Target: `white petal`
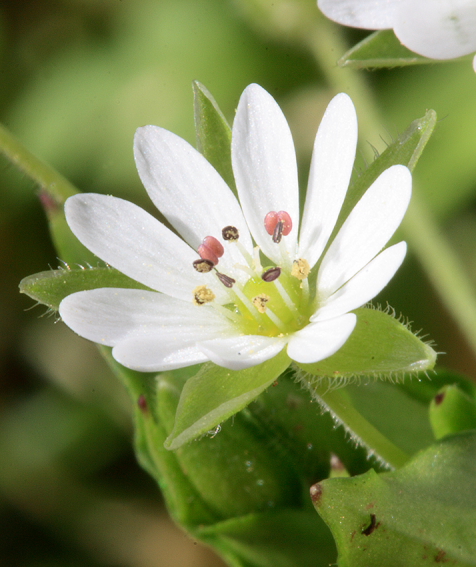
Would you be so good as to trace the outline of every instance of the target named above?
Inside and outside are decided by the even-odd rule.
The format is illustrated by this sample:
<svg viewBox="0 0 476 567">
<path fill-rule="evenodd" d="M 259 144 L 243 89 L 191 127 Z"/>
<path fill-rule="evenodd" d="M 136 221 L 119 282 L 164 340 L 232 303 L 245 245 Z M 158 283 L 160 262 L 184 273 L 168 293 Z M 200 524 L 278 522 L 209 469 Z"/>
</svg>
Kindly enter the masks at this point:
<svg viewBox="0 0 476 567">
<path fill-rule="evenodd" d="M 206 236 L 210 235 L 222 240 L 222 228 L 231 225 L 239 229 L 241 243 L 250 251 L 252 250 L 251 238 L 239 203 L 219 174 L 203 156 L 182 138 L 157 126 L 146 126 L 137 130 L 134 141 L 134 151 L 137 168 L 142 181 L 155 205 L 182 237 L 196 250 Z M 237 246 L 226 246 L 226 254 L 219 263 L 223 271 L 229 270 L 237 262 L 243 263 L 243 259 Z"/>
<path fill-rule="evenodd" d="M 244 335 L 227 338 L 210 340 L 201 342 L 198 346 L 201 350 L 211 361 L 220 366 L 234 370 L 239 370 L 257 365 L 277 355 L 284 347 L 287 341 L 286 339 L 273 337 L 250 335 Z"/>
<path fill-rule="evenodd" d="M 109 346 L 114 346 L 127 339 L 133 338 L 142 339 L 151 335 L 162 337 L 162 341 L 175 344 L 180 348 L 194 343 L 198 340 L 217 337 L 234 330 L 231 324 L 209 305 L 198 306 L 154 292 L 132 289 L 110 288 L 100 288 L 75 293 L 68 296 L 61 302 L 59 312 L 64 322 L 78 334 L 92 341 Z"/>
<path fill-rule="evenodd" d="M 67 199 L 65 206 L 66 219 L 73 232 L 84 245 L 101 259 L 133 279 L 154 289 L 180 299 L 191 302 L 193 298 L 192 290 L 199 285 L 214 284 L 214 291 L 222 302 L 226 296 L 222 285 L 217 285 L 211 274 L 200 274 L 193 269 L 192 262 L 198 258 L 197 253 L 175 234 L 141 208 L 127 201 L 115 197 L 95 194 L 80 194 Z"/>
<path fill-rule="evenodd" d="M 473 59 L 473 69 L 476 73 L 476 55 Z"/>
<path fill-rule="evenodd" d="M 355 314 L 349 313 L 339 317 L 320 322 L 311 323 L 293 335 L 290 340 L 287 349 L 288 356 L 297 362 L 304 363 L 311 363 L 319 361 L 332 355 L 340 349 L 349 337 L 355 326 L 357 319 Z"/>
<path fill-rule="evenodd" d="M 465 55 L 476 51 L 476 8 L 474 0 L 454 0 L 450 1 L 420 0 L 403 0 L 398 12 L 394 27 L 395 34 L 406 47 L 424 56 L 437 59 L 449 59 Z"/>
<path fill-rule="evenodd" d="M 240 99 L 233 127 L 232 148 L 233 167 L 240 200 L 247 221 L 254 238 L 268 257 L 278 264 L 281 262 L 281 253 L 283 250 L 289 264 L 294 258 L 299 224 L 299 199 L 296 157 L 290 129 L 282 112 L 272 97 L 263 89 L 257 85 L 250 85 L 245 90 Z M 283 238 L 280 246 L 275 245 L 264 227 L 264 220 L 269 211 L 286 211 L 292 218 L 293 228 L 290 234 Z"/>
<path fill-rule="evenodd" d="M 318 5 L 321 11 L 329 18 L 343 25 L 367 29 L 385 29 L 392 28 L 399 5 L 399 0 L 318 0 Z"/>
<path fill-rule="evenodd" d="M 401 242 L 390 247 L 379 254 L 351 279 L 337 291 L 328 298 L 323 306 L 321 306 L 314 316 L 311 317 L 311 321 L 321 321 L 332 318 L 353 310 L 363 305 L 375 297 L 388 283 L 402 263 L 406 253 L 406 242 Z"/>
<path fill-rule="evenodd" d="M 173 338 L 162 334 L 153 334 L 142 338 L 133 337 L 126 339 L 113 348 L 112 354 L 116 360 L 125 366 L 134 370 L 149 372 L 159 372 L 181 368 L 200 363 L 207 362 L 208 358 L 199 350 L 195 343 L 188 346 L 184 346 L 179 342 L 174 341 Z"/>
<path fill-rule="evenodd" d="M 366 192 L 354 208 L 348 217 L 326 253 L 318 273 L 318 291 L 320 300 L 324 301 L 371 261 L 386 244 L 400 224 L 408 206 L 411 195 L 411 174 L 407 168 L 400 165 L 391 167 L 382 173 Z"/>
<path fill-rule="evenodd" d="M 354 106 L 350 98 L 345 94 L 341 93 L 331 101 L 324 115 L 315 140 L 307 193 L 299 241 L 299 257 L 307 260 L 312 268 L 322 253 L 335 224 L 347 191 L 353 167 L 357 142 L 357 119 Z"/>
</svg>

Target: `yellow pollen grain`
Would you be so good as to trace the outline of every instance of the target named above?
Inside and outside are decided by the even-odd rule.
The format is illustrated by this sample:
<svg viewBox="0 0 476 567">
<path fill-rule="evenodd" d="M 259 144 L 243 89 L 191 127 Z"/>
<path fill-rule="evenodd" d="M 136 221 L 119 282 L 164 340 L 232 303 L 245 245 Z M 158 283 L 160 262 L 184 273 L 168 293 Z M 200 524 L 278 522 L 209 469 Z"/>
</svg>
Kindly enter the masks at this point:
<svg viewBox="0 0 476 567">
<path fill-rule="evenodd" d="M 293 261 L 293 267 L 292 265 L 291 275 L 295 277 L 300 280 L 303 280 L 307 278 L 311 270 L 310 266 L 307 260 L 303 259 Z"/>
<path fill-rule="evenodd" d="M 201 285 L 196 287 L 193 291 L 193 300 L 196 305 L 203 305 L 210 302 L 214 300 L 216 296 L 206 285 Z"/>
<path fill-rule="evenodd" d="M 252 300 L 252 301 L 257 310 L 261 313 L 265 313 L 267 305 L 266 305 L 270 299 L 270 296 L 269 296 L 265 294 L 261 294 L 257 296 Z"/>
</svg>

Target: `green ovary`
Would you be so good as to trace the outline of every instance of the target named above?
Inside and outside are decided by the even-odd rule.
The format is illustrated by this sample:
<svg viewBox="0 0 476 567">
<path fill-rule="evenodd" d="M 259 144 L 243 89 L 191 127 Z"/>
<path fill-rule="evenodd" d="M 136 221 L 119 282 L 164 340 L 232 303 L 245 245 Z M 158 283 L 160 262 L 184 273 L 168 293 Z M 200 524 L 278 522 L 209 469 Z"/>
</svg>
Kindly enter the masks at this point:
<svg viewBox="0 0 476 567">
<path fill-rule="evenodd" d="M 233 307 L 241 314 L 241 320 L 239 324 L 244 334 L 254 334 L 274 337 L 293 333 L 307 325 L 313 310 L 309 304 L 303 305 L 301 283 L 297 278 L 282 273 L 279 279 L 279 284 L 283 287 L 289 298 L 286 302 L 278 289 L 276 282 L 266 282 L 259 278 L 250 278 L 243 288 L 244 294 L 252 305 L 252 314 L 238 297 Z M 252 304 L 255 298 L 264 296 L 268 299 L 263 314 Z M 273 322 L 272 313 L 279 319 L 279 323 Z M 295 308 L 286 303 L 293 303 Z"/>
</svg>

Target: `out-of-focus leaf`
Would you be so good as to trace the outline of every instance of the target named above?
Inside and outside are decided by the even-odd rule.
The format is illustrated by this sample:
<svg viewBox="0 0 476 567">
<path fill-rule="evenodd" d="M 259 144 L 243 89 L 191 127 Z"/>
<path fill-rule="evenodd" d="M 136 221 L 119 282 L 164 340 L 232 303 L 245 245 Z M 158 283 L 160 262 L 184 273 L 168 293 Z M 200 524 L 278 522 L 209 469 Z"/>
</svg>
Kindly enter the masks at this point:
<svg viewBox="0 0 476 567">
<path fill-rule="evenodd" d="M 467 430 L 476 429 L 476 399 L 463 392 L 457 385 L 447 385 L 438 392 L 430 404 L 430 422 L 436 438 L 438 439 L 451 434 Z"/>
<path fill-rule="evenodd" d="M 360 474 L 368 470 L 373 465 L 378 467 L 378 463 L 373 463 L 368 457 L 367 451 L 362 447 L 349 442 L 349 436 L 343 427 L 337 427 L 329 412 L 323 412 L 312 398 L 308 390 L 300 387 L 292 373 L 287 373 L 264 392 L 244 410 L 252 415 L 260 424 L 261 429 L 266 430 L 280 450 L 288 453 L 299 475 L 310 485 L 314 483 L 316 478 L 329 476 L 332 455 L 336 456 L 347 472 L 352 475 Z M 424 409 L 426 416 L 426 405 Z"/>
<path fill-rule="evenodd" d="M 421 64 L 434 63 L 434 60 L 426 58 L 411 51 L 402 45 L 392 30 L 381 30 L 370 35 L 356 45 L 341 57 L 337 64 L 342 67 L 349 67 L 357 69 L 370 68 L 383 68 Z"/>
<path fill-rule="evenodd" d="M 46 305 L 51 309 L 58 310 L 60 302 L 67 296 L 78 291 L 88 290 L 107 287 L 114 288 L 149 289 L 113 268 L 107 267 L 100 267 L 96 268 L 54 270 L 42 272 L 28 276 L 19 283 L 20 293 L 24 293 L 40 303 Z"/>
<path fill-rule="evenodd" d="M 420 384 L 423 390 L 426 386 L 430 379 L 422 372 L 418 382 L 415 376 L 407 375 L 401 379 L 400 384 L 379 380 L 366 383 L 364 377 L 361 383 L 352 384 L 346 387 L 344 391 L 348 394 L 353 405 L 359 413 L 392 442 L 408 455 L 412 455 L 432 444 L 435 440 L 428 418 L 428 404 L 426 400 L 417 399 L 408 394 L 404 387 L 407 383 L 414 382 L 416 389 Z"/>
<path fill-rule="evenodd" d="M 333 381 L 337 382 L 345 378 L 360 375 L 370 375 L 382 377 L 398 374 L 428 370 L 434 367 L 436 359 L 436 353 L 431 347 L 423 342 L 404 325 L 389 314 L 374 309 L 360 308 L 355 311 L 357 318 L 357 324 L 353 332 L 342 348 L 335 354 L 321 361 L 311 364 L 297 364 L 303 370 L 315 376 L 326 377 Z"/>
<path fill-rule="evenodd" d="M 174 428 L 166 443 L 167 449 L 176 449 L 185 443 L 215 428 L 221 423 L 245 407 L 278 378 L 290 364 L 290 360 L 284 350 L 275 357 L 259 365 L 239 371 L 229 370 L 210 363 L 204 364 L 197 374 L 188 380 L 184 387 L 177 410 Z"/>
<path fill-rule="evenodd" d="M 391 473 L 378 474 L 371 470 L 362 476 L 351 478 L 328 479 L 314 486 L 311 490 L 314 505 L 330 528 L 335 538 L 339 552 L 338 563 L 340 567 L 381 567 L 385 565 L 395 567 L 423 567 L 440 563 L 464 567 L 476 565 L 476 493 L 475 488 L 476 466 L 476 432 L 470 432 L 446 438 L 420 453 L 402 469 Z"/>
<path fill-rule="evenodd" d="M 236 190 L 231 159 L 231 129 L 211 93 L 198 81 L 193 81 L 195 124 L 198 150 L 202 153 L 221 175 L 231 189 L 236 193 Z"/>
</svg>

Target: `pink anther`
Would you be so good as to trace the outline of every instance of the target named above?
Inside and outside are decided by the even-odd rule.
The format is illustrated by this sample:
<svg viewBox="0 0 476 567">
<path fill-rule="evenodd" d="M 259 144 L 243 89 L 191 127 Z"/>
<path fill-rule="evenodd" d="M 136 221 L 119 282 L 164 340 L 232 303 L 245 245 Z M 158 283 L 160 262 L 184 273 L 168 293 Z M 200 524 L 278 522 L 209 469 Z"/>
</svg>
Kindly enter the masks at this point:
<svg viewBox="0 0 476 567">
<path fill-rule="evenodd" d="M 218 264 L 219 259 L 224 253 L 224 249 L 222 245 L 215 237 L 211 236 L 206 236 L 198 248 L 198 252 L 201 258 L 207 260 L 211 261 L 214 265 Z"/>
<path fill-rule="evenodd" d="M 266 230 L 269 234 L 273 236 L 273 241 L 277 243 L 281 241 L 281 236 L 287 236 L 291 232 L 292 228 L 292 220 L 289 214 L 285 211 L 278 211 L 280 212 L 270 211 L 266 216 L 264 220 L 264 225 Z"/>
</svg>

